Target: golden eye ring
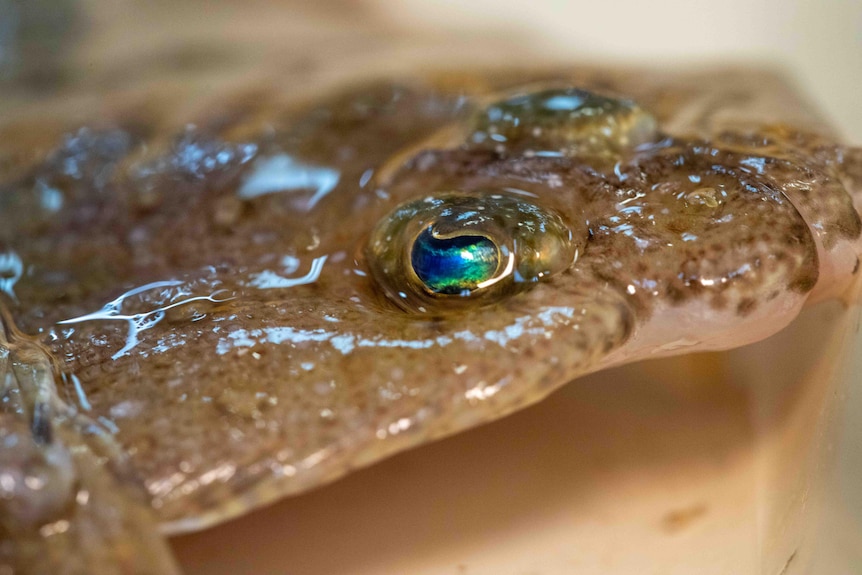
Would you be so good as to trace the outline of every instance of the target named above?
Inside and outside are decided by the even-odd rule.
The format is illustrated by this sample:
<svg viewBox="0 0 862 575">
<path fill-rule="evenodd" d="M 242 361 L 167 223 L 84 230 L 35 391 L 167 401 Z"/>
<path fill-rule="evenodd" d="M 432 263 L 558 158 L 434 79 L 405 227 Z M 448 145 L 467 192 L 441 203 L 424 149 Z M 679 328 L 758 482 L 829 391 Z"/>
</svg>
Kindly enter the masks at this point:
<svg viewBox="0 0 862 575">
<path fill-rule="evenodd" d="M 465 308 L 491 304 L 567 269 L 582 251 L 585 238 L 576 238 L 569 223 L 558 213 L 516 196 L 493 191 L 442 192 L 402 204 L 381 220 L 373 231 L 366 248 L 366 254 L 371 274 L 388 298 L 404 309 L 415 313 L 437 315 Z"/>
</svg>

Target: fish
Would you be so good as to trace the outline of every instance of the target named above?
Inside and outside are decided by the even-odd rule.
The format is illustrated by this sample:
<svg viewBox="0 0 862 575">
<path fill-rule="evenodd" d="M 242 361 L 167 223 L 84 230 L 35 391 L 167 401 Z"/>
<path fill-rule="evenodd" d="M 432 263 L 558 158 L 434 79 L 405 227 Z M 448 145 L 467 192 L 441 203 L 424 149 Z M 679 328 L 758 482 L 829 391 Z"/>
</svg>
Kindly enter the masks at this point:
<svg viewBox="0 0 862 575">
<path fill-rule="evenodd" d="M 0 124 L 0 285 L 2 304 L 0 447 L 0 557 L 16 573 L 178 573 L 162 535 L 198 530 L 327 483 L 399 452 L 497 419 L 535 403 L 576 377 L 644 359 L 738 347 L 775 335 L 812 302 L 851 297 L 859 269 L 862 150 L 846 146 L 798 101 L 781 77 L 763 70 L 718 70 L 696 73 L 574 66 L 562 69 L 452 70 L 348 83 L 324 95 L 296 96 L 288 88 L 209 94 L 194 105 L 162 96 L 106 104 L 84 122 L 34 116 Z"/>
</svg>

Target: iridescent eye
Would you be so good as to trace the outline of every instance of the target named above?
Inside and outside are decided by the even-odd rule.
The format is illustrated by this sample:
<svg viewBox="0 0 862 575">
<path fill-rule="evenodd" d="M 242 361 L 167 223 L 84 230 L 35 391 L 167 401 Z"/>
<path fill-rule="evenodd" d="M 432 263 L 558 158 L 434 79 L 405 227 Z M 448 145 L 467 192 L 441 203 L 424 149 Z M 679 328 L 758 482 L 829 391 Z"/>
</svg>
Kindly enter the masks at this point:
<svg viewBox="0 0 862 575">
<path fill-rule="evenodd" d="M 657 125 L 655 118 L 632 101 L 605 96 L 581 89 L 568 87 L 547 89 L 518 94 L 490 105 L 477 116 L 472 137 L 473 144 L 501 146 L 511 150 L 570 155 L 601 155 L 617 154 L 624 150 L 656 139 Z"/>
<path fill-rule="evenodd" d="M 413 270 L 425 286 L 434 293 L 466 295 L 493 280 L 499 267 L 500 253 L 493 241 L 481 236 L 458 236 L 447 238 L 437 236 L 433 225 L 426 228 L 414 241 L 411 253 L 411 262 Z"/>
<path fill-rule="evenodd" d="M 370 270 L 385 294 L 403 308 L 418 313 L 438 315 L 472 306 L 492 303 L 569 268 L 583 247 L 584 240 L 573 236 L 570 225 L 557 213 L 515 196 L 496 192 L 472 193 L 446 192 L 402 204 L 380 222 L 373 231 L 366 250 Z"/>
</svg>

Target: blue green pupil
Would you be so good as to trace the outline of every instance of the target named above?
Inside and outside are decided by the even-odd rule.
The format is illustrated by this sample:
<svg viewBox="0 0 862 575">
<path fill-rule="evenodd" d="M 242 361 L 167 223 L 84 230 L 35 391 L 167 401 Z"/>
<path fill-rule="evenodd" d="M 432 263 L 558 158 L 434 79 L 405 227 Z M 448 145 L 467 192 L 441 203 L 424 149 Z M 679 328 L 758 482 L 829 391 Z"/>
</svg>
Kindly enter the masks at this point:
<svg viewBox="0 0 862 575">
<path fill-rule="evenodd" d="M 476 289 L 480 283 L 493 278 L 499 263 L 499 251 L 494 243 L 486 237 L 466 235 L 442 239 L 435 238 L 430 228 L 426 228 L 416 239 L 413 245 L 411 255 L 411 263 L 416 274 L 428 289 L 436 293 L 453 295 Z"/>
</svg>

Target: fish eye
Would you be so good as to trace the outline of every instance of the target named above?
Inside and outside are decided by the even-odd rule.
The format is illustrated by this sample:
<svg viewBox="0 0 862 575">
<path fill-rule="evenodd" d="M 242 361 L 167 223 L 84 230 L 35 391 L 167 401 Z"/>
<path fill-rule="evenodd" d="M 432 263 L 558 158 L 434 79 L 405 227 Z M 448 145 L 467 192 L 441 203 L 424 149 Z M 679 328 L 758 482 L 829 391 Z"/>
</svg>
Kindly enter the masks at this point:
<svg viewBox="0 0 862 575">
<path fill-rule="evenodd" d="M 585 240 L 576 237 L 571 227 L 560 214 L 516 196 L 491 190 L 482 192 L 442 192 L 402 204 L 381 220 L 373 231 L 366 248 L 366 256 L 372 276 L 387 297 L 405 310 L 421 314 L 440 315 L 470 307 L 487 305 L 501 300 L 569 268 L 582 250 Z"/>
<path fill-rule="evenodd" d="M 414 241 L 411 253 L 411 264 L 413 271 L 425 287 L 432 293 L 455 295 L 468 295 L 472 291 L 487 286 L 498 274 L 501 258 L 500 248 L 489 238 L 476 235 L 456 235 L 452 237 L 443 237 L 435 231 L 435 225 L 428 225 Z"/>
<path fill-rule="evenodd" d="M 573 87 L 555 87 L 518 93 L 490 104 L 476 116 L 471 137 L 473 144 L 500 146 L 511 151 L 521 152 L 529 150 L 539 154 L 600 156 L 618 154 L 628 149 L 657 139 L 658 125 L 656 119 L 632 100 L 612 97 Z"/>
</svg>

